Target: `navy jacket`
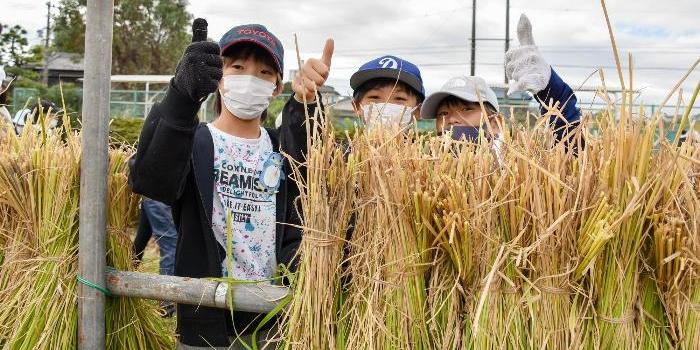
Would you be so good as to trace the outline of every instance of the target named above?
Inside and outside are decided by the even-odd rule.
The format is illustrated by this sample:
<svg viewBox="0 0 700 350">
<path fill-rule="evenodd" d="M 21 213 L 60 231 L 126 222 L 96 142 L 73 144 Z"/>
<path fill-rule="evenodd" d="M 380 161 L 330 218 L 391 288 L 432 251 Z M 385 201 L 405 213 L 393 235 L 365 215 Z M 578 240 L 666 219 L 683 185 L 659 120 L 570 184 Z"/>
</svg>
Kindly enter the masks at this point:
<svg viewBox="0 0 700 350">
<path fill-rule="evenodd" d="M 559 109 L 565 120 L 557 116 L 552 116 L 549 121 L 553 126 L 555 134 L 557 140 L 564 140 L 565 144 L 572 146 L 576 151 L 579 144 L 575 138 L 568 135 L 576 135 L 575 130 L 579 127 L 581 114 L 580 110 L 577 106 L 577 98 L 569 85 L 565 83 L 557 73 L 552 68 L 550 79 L 547 86 L 543 90 L 536 94 L 536 99 L 541 102 L 541 113 L 544 114 L 548 110 L 544 107 L 552 101 L 559 104 Z M 580 141 L 581 148 L 585 146 L 583 137 Z"/>
</svg>

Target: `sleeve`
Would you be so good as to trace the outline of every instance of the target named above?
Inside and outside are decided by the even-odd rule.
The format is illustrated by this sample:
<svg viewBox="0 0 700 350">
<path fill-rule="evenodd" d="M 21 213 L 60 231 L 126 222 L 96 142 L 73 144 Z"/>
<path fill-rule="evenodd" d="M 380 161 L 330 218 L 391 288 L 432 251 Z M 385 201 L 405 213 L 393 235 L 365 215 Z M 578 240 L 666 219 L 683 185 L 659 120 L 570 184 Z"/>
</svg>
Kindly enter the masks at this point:
<svg viewBox="0 0 700 350">
<path fill-rule="evenodd" d="M 581 112 L 577 105 L 577 98 L 574 92 L 569 85 L 565 83 L 552 68 L 550 79 L 547 86 L 543 90 L 536 94 L 537 99 L 541 105 L 540 108 L 542 115 L 547 115 L 548 111 L 547 107 L 550 103 L 553 105 L 558 104 L 561 115 L 558 114 L 550 116 L 550 122 L 553 127 L 555 136 L 557 141 L 564 140 L 571 133 L 577 130 L 580 123 Z"/>
<path fill-rule="evenodd" d="M 135 237 L 133 243 L 133 250 L 136 260 L 140 263 L 144 254 L 145 249 L 149 241 L 152 236 L 152 229 L 147 217 L 145 210 L 142 205 L 139 210 L 139 217 L 138 224 Z"/>
<path fill-rule="evenodd" d="M 317 109 L 323 110 L 323 106 L 321 102 L 308 103 L 306 107 L 292 95 L 284 106 L 282 113 L 282 123 L 279 129 L 280 139 L 280 149 L 284 152 L 292 157 L 295 161 L 304 162 L 306 157 L 307 150 L 306 112 L 308 112 L 310 131 L 316 126 L 313 117 Z M 320 96 L 317 96 L 316 101 L 321 101 Z"/>
<path fill-rule="evenodd" d="M 130 163 L 129 184 L 134 192 L 167 204 L 172 205 L 181 195 L 191 166 L 190 161 L 195 132 L 199 123 L 197 115 L 200 105 L 178 91 L 173 87 L 172 82 L 163 101 L 154 106 L 146 119 L 140 135 L 137 153 Z"/>
</svg>

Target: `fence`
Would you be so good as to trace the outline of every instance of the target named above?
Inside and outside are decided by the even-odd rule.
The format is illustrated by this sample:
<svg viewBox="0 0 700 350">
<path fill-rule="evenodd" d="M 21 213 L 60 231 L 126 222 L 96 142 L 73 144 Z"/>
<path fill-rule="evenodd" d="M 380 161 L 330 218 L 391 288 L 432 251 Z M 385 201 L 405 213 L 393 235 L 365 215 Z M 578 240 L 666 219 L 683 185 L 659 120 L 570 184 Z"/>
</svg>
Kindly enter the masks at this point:
<svg viewBox="0 0 700 350">
<path fill-rule="evenodd" d="M 165 94 L 165 88 L 157 90 L 110 90 L 110 117 L 118 117 L 145 118 L 155 102 L 161 101 Z M 18 110 L 35 101 L 39 95 L 39 90 L 31 88 L 14 88 L 12 96 L 12 103 L 9 111 L 14 115 Z M 524 115 L 528 110 L 532 113 L 537 113 L 538 108 L 533 104 L 509 104 L 507 100 L 501 102 L 501 111 L 508 115 L 512 107 L 516 115 Z M 210 95 L 200 111 L 200 119 L 208 121 L 212 121 L 215 115 L 213 108 L 213 95 Z M 600 102 L 579 102 L 578 106 L 584 111 L 596 112 L 604 109 L 608 106 Z M 647 115 L 651 116 L 661 106 L 655 105 L 643 105 Z M 350 110 L 344 110 L 336 115 L 345 120 L 355 113 Z M 432 128 L 431 122 L 419 122 L 419 128 L 428 130 Z M 672 115 L 676 106 L 664 108 L 667 114 Z M 700 107 L 692 108 L 692 112 L 696 112 L 694 120 L 700 115 Z M 277 98 L 285 100 L 289 98 L 289 94 L 282 94 Z M 74 93 L 82 95 L 82 89 L 78 88 Z M 635 105 L 634 110 L 639 111 L 642 105 Z M 684 111 L 688 106 L 680 106 L 679 110 Z"/>
</svg>

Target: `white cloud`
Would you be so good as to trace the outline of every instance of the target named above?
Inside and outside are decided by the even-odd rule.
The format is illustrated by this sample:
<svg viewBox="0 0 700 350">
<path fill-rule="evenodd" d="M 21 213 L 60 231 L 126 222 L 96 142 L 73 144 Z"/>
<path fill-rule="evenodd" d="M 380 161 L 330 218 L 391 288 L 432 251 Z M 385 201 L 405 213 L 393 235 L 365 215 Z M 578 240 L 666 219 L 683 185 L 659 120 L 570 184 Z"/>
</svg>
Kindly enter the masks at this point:
<svg viewBox="0 0 700 350">
<path fill-rule="evenodd" d="M 349 92 L 349 76 L 365 61 L 384 54 L 395 54 L 420 65 L 427 91 L 435 90 L 450 76 L 469 73 L 469 42 L 471 23 L 471 2 L 452 0 L 414 0 L 400 1 L 367 0 L 243 1 L 192 0 L 189 9 L 197 17 L 205 17 L 210 25 L 210 37 L 217 39 L 230 27 L 246 23 L 263 23 L 281 39 L 286 50 L 285 70 L 293 69 L 297 64 L 293 35 L 298 34 L 302 59 L 320 54 L 326 37 L 333 37 L 337 44 L 329 83 L 345 93 Z M 700 58 L 700 22 L 696 19 L 700 7 L 695 0 L 640 0 L 636 1 L 608 0 L 608 9 L 623 63 L 627 67 L 627 53 L 632 52 L 636 68 L 635 86 L 645 88 L 643 99 L 646 103 L 659 103 L 696 59 Z M 515 31 L 520 12 L 526 12 L 532 21 L 535 40 L 545 56 L 565 80 L 576 87 L 599 66 L 610 67 L 615 65 L 603 12 L 598 1 L 566 2 L 559 0 L 511 0 L 511 45 L 517 45 Z M 45 0 L 4 0 L 0 17 L 2 23 L 20 23 L 33 33 L 44 25 Z M 477 0 L 477 37 L 503 38 L 505 30 L 505 1 Z M 502 83 L 503 42 L 481 41 L 477 45 L 477 73 L 491 82 Z M 700 79 L 700 72 L 695 71 L 683 86 L 686 92 L 691 91 Z M 609 85 L 619 85 L 615 69 L 607 68 L 605 74 Z M 595 85 L 600 82 L 596 75 L 588 84 Z"/>
</svg>

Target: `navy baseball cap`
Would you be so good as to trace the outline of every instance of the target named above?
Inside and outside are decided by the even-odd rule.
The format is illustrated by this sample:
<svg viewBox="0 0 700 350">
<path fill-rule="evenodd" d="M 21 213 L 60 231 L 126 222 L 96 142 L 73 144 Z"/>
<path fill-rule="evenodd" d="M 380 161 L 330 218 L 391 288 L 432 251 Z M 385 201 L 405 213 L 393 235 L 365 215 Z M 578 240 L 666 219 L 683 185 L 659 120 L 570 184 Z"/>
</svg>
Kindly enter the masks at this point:
<svg viewBox="0 0 700 350">
<path fill-rule="evenodd" d="M 350 87 L 355 90 L 369 80 L 379 78 L 391 78 L 395 79 L 406 84 L 415 90 L 424 98 L 425 92 L 419 68 L 412 63 L 395 56 L 387 55 L 372 60 L 362 65 L 357 72 L 352 75 L 350 79 Z"/>
<path fill-rule="evenodd" d="M 280 41 L 275 35 L 268 31 L 265 26 L 258 24 L 249 24 L 234 27 L 222 36 L 219 42 L 221 56 L 233 45 L 247 42 L 256 44 L 268 52 L 273 58 L 281 75 L 283 75 L 283 68 L 284 50 Z"/>
</svg>

